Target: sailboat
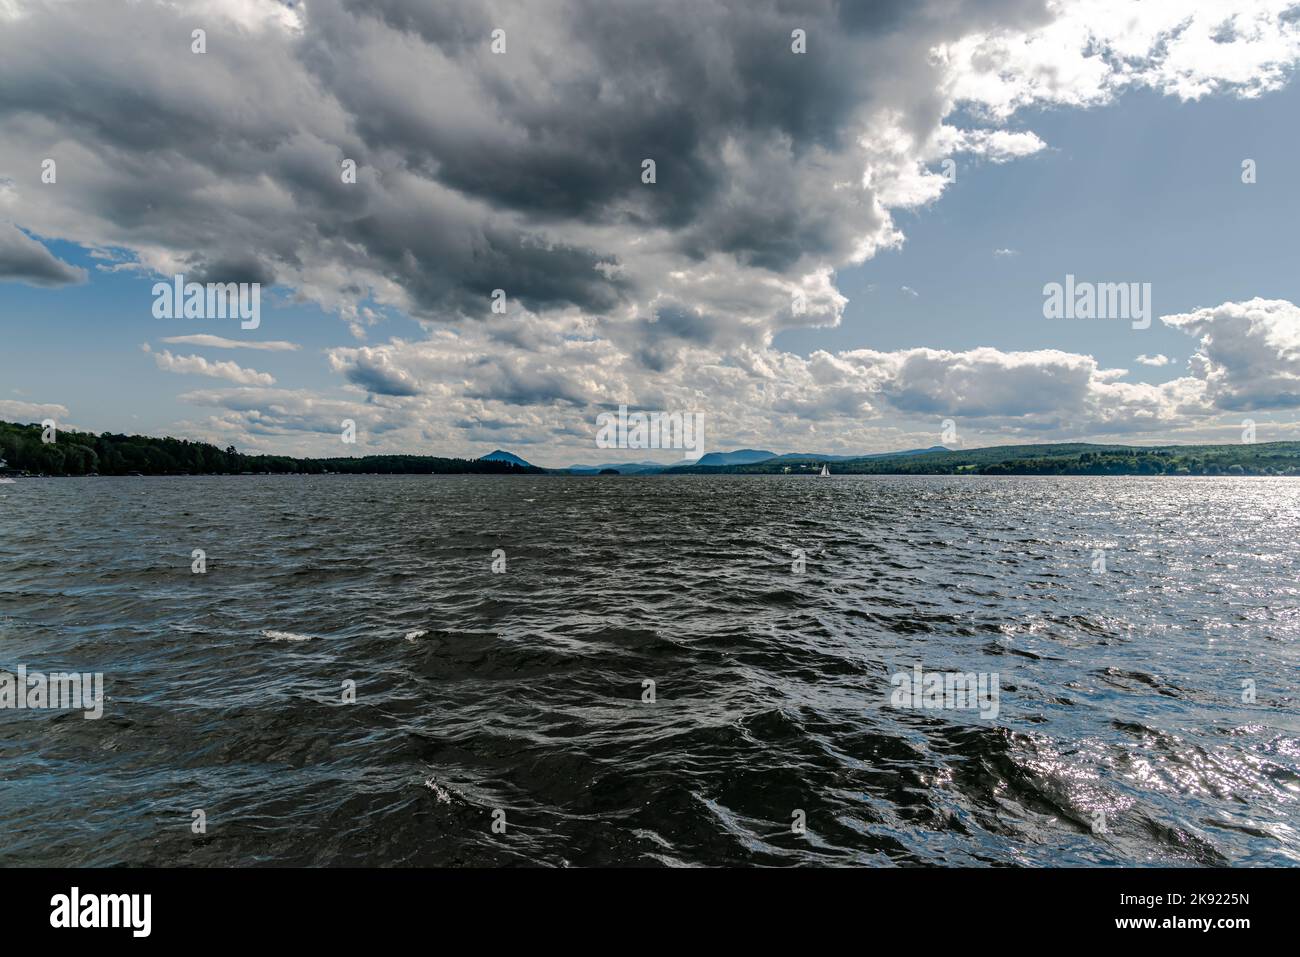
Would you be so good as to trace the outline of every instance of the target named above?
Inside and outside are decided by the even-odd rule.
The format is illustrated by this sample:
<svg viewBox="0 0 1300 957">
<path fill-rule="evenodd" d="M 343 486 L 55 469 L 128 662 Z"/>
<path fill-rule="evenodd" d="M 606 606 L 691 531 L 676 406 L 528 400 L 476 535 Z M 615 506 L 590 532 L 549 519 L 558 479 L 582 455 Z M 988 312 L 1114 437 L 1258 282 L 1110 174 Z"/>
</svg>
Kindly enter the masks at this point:
<svg viewBox="0 0 1300 957">
<path fill-rule="evenodd" d="M 821 471 L 820 470 L 819 476 L 824 477 L 830 476 L 829 468 L 827 464 L 823 464 Z"/>
</svg>

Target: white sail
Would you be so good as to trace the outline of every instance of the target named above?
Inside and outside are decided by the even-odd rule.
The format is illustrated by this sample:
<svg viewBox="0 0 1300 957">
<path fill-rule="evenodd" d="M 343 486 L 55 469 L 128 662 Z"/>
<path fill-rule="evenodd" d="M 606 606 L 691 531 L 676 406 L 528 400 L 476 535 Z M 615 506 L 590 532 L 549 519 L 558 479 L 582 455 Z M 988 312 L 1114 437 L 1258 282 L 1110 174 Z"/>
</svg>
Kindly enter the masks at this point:
<svg viewBox="0 0 1300 957">
<path fill-rule="evenodd" d="M 830 474 L 829 470 L 828 465 L 824 464 L 820 473 L 820 476 L 829 476 Z"/>
</svg>

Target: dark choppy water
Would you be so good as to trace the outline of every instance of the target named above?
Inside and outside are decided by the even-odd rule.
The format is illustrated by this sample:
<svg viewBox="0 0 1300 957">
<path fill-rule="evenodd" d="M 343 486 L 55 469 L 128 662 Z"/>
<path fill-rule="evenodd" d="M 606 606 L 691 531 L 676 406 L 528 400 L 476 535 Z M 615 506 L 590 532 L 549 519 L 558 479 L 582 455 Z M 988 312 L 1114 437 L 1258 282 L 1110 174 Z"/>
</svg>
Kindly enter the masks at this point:
<svg viewBox="0 0 1300 957">
<path fill-rule="evenodd" d="M 1300 864 L 1300 705 L 1297 700 L 1300 482 L 1282 479 L 622 478 L 238 477 L 28 480 L 0 486 L 0 669 L 103 671 L 109 699 L 101 721 L 66 712 L 0 710 L 0 864 L 298 865 L 705 864 Z M 999 675 L 999 714 L 890 707 L 890 676 L 913 668 Z M 192 549 L 207 550 L 208 574 L 191 574 Z M 191 833 L 193 809 L 207 813 L 207 834 Z M 494 548 L 506 550 L 506 573 L 491 572 Z M 793 574 L 793 549 L 807 550 L 806 572 Z M 357 703 L 342 704 L 344 680 L 356 681 Z M 494 809 L 505 811 L 506 834 L 492 832 Z M 1096 548 L 1106 549 L 1106 573 L 1093 574 Z M 655 703 L 643 703 L 643 679 L 655 681 Z M 1256 681 L 1256 701 L 1242 703 L 1245 679 Z M 806 816 L 806 834 L 791 830 L 796 810 Z"/>
</svg>

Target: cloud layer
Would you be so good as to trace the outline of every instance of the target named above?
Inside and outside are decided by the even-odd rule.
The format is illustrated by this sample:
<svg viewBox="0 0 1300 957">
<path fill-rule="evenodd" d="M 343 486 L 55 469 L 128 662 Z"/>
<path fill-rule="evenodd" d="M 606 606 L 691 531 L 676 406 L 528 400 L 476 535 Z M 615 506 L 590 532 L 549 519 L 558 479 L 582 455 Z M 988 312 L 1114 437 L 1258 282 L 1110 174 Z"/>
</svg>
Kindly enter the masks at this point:
<svg viewBox="0 0 1300 957">
<path fill-rule="evenodd" d="M 939 200 L 947 184 L 941 162 L 1014 162 L 1047 146 L 1035 133 L 1011 126 L 1016 111 L 1033 105 L 1094 106 L 1138 85 L 1188 100 L 1215 93 L 1252 97 L 1279 87 L 1300 55 L 1300 21 L 1283 0 L 1243 0 L 1215 11 L 1171 1 L 905 0 L 865 4 L 818 0 L 793 6 L 781 0 L 551 0 L 547 2 L 320 0 L 293 6 L 253 0 L 150 0 L 124 5 L 13 0 L 0 5 L 0 215 L 23 229 L 0 225 L 0 277 L 55 284 L 81 278 L 28 234 L 78 242 L 126 268 L 203 280 L 272 282 L 339 315 L 365 340 L 382 314 L 404 313 L 423 323 L 424 337 L 334 348 L 325 357 L 347 399 L 272 388 L 272 376 L 225 361 L 155 352 L 160 369 L 222 377 L 246 389 L 186 393 L 183 399 L 219 409 L 202 428 L 225 439 L 337 431 L 340 414 L 373 426 L 363 440 L 467 450 L 484 441 L 588 444 L 594 412 L 620 404 L 709 411 L 712 436 L 740 443 L 780 434 L 824 448 L 818 428 L 856 449 L 894 443 L 917 424 L 948 416 L 1025 433 L 1177 429 L 1198 415 L 1296 404 L 1290 303 L 1232 303 L 1166 321 L 1201 341 L 1187 376 L 1159 386 L 1128 383 L 1087 356 L 1049 351 L 859 350 L 801 358 L 772 348 L 782 329 L 837 324 L 845 306 L 834 273 L 902 242 L 896 212 Z M 230 348 L 231 339 L 177 337 L 193 347 Z M 45 157 L 58 159 L 58 184 L 39 181 Z M 192 53 L 192 30 L 206 30 L 206 53 Z M 794 30 L 803 31 L 807 53 L 792 50 Z"/>
</svg>

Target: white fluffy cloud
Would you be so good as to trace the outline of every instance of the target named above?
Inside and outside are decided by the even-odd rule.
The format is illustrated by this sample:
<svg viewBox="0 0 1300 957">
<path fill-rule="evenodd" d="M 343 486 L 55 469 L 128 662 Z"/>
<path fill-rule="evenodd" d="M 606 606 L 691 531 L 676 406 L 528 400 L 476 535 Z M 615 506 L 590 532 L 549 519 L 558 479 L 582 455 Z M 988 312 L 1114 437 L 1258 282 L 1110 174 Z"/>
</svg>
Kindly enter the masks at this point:
<svg viewBox="0 0 1300 957">
<path fill-rule="evenodd" d="M 236 340 L 209 334 L 195 334 L 165 337 L 160 341 L 170 344 L 180 344 L 201 347 L 231 349 L 247 349 L 261 351 L 296 351 L 300 348 L 298 344 L 286 341 L 268 340 Z"/>
<path fill-rule="evenodd" d="M 1144 86 L 1187 100 L 1225 91 L 1248 97 L 1281 88 L 1300 54 L 1300 25 L 1293 0 L 1142 0 L 1048 0 L 1049 15 L 1039 27 L 1020 31 L 996 29 L 969 34 L 937 51 L 949 69 L 951 95 L 1003 120 L 1028 105 L 1094 106 L 1108 101 L 1127 87 Z"/>
<path fill-rule="evenodd" d="M 0 400 L 0 419 L 22 423 L 39 422 L 49 418 L 60 422 L 67 420 L 70 414 L 68 408 L 60 404 L 48 403 L 35 403 L 17 400 Z"/>
<path fill-rule="evenodd" d="M 1161 317 L 1165 324 L 1200 338 L 1190 364 L 1193 375 L 1204 383 L 1207 402 L 1226 411 L 1260 410 L 1290 408 L 1300 405 L 1300 308 L 1287 301 L 1256 298 L 1246 302 L 1229 302 L 1189 313 Z"/>
<path fill-rule="evenodd" d="M 159 369 L 170 372 L 182 374 L 193 374 L 223 379 L 243 385 L 269 386 L 275 384 L 275 379 L 269 374 L 242 367 L 233 361 L 225 360 L 211 361 L 199 355 L 178 356 L 166 350 L 151 353 Z M 152 352 L 147 345 L 143 348 L 147 352 Z"/>
</svg>

